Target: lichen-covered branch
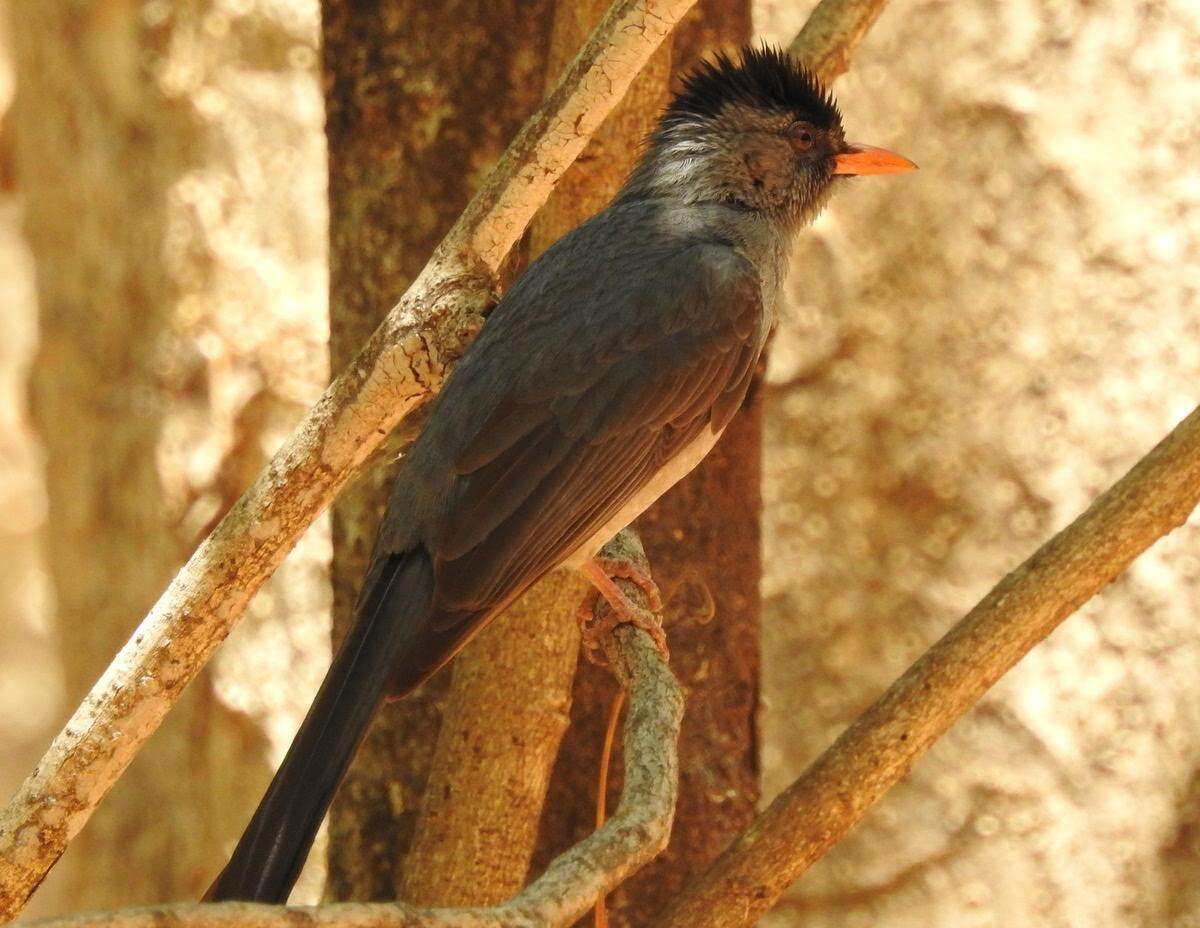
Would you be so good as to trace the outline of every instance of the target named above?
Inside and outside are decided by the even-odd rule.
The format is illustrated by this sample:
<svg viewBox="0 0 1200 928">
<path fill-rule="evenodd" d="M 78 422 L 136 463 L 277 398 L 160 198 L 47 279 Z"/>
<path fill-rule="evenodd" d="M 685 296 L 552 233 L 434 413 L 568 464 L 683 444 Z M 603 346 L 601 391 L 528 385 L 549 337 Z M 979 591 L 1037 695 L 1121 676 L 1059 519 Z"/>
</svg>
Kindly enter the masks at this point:
<svg viewBox="0 0 1200 928">
<path fill-rule="evenodd" d="M 77 710 L 0 818 L 0 921 L 14 917 L 100 801 L 239 617 L 252 597 L 305 530 L 392 427 L 437 390 L 450 364 L 478 329 L 491 294 L 493 274 L 557 180 L 693 0 L 618 0 L 548 99 L 520 133 L 483 188 L 407 292 L 346 371 L 339 375 L 263 472 L 190 559 Z"/>
<path fill-rule="evenodd" d="M 600 829 L 552 862 L 544 874 L 509 902 L 493 908 L 421 909 L 399 903 L 345 903 L 311 907 L 289 907 L 248 903 L 184 904 L 85 914 L 32 922 L 31 928 L 225 928 L 566 928 L 588 910 L 596 900 L 661 851 L 668 841 L 678 790 L 678 737 L 684 704 L 680 687 L 647 633 L 630 626 L 619 626 L 604 641 L 612 665 L 628 690 L 630 707 L 624 730 L 625 784 L 618 812 Z M 626 589 L 632 597 L 642 595 L 631 583 Z"/>
<path fill-rule="evenodd" d="M 654 928 L 729 928 L 752 925 L 811 864 L 830 849 L 961 715 L 1036 644 L 1115 578 L 1155 541 L 1184 523 L 1200 501 L 1200 407 L 1089 508 L 1002 581 L 917 662 L 751 825 L 714 865 L 674 902 Z"/>
</svg>

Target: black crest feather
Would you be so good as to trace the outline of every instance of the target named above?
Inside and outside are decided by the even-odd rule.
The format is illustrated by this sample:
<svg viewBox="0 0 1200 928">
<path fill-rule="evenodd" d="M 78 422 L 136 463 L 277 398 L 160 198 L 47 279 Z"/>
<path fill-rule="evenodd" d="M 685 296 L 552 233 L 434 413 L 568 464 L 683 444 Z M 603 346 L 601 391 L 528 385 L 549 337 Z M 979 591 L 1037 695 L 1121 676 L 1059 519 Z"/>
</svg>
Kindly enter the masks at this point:
<svg viewBox="0 0 1200 928">
<path fill-rule="evenodd" d="M 714 118 L 729 104 L 740 104 L 789 112 L 826 130 L 840 124 L 841 114 L 833 98 L 815 75 L 780 49 L 765 46 L 744 48 L 736 60 L 720 52 L 711 61 L 705 61 L 683 79 L 682 88 L 671 104 L 666 114 L 667 122 L 697 117 Z"/>
</svg>

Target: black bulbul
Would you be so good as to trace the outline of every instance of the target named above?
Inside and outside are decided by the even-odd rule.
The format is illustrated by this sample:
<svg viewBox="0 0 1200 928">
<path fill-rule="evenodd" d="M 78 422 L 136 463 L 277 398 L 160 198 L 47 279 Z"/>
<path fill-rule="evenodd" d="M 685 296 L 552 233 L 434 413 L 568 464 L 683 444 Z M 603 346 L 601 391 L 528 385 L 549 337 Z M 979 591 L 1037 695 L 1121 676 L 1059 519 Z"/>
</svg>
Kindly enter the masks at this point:
<svg viewBox="0 0 1200 928">
<path fill-rule="evenodd" d="M 527 269 L 502 299 L 436 399 L 427 425 L 400 468 L 357 604 L 357 617 L 289 751 L 210 898 L 285 902 L 328 805 L 383 695 L 410 691 L 448 661 L 466 641 L 538 579 L 561 564 L 581 568 L 622 619 L 646 621 L 610 579 L 615 566 L 595 563 L 596 551 L 705 457 L 743 401 L 773 322 L 791 242 L 796 231 L 814 218 L 845 175 L 898 173 L 916 166 L 890 151 L 845 142 L 840 111 L 816 78 L 784 53 L 763 47 L 705 64 L 686 78 L 652 134 L 640 162 L 610 205 L 558 241 Z"/>
</svg>

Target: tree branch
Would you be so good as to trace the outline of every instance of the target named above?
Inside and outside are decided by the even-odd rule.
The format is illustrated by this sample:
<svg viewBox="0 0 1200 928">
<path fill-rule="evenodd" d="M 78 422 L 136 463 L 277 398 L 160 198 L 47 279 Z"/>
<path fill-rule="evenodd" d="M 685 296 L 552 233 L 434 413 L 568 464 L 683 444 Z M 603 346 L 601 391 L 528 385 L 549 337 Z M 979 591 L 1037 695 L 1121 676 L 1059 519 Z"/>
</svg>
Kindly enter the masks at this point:
<svg viewBox="0 0 1200 928">
<path fill-rule="evenodd" d="M 587 911 L 599 896 L 618 886 L 627 876 L 659 853 L 668 841 L 678 790 L 678 735 L 684 707 L 681 689 L 647 633 L 625 624 L 606 636 L 605 646 L 614 670 L 628 690 L 630 708 L 625 725 L 625 785 L 618 811 L 602 828 L 554 860 L 543 875 L 510 901 L 494 908 L 422 909 L 399 903 L 346 903 L 309 907 L 290 907 L 247 903 L 183 904 L 85 914 L 32 922 L 31 928 L 205 928 L 565 928 Z M 632 597 L 642 597 L 641 591 L 631 583 L 624 587 Z"/>
<path fill-rule="evenodd" d="M 815 9 L 788 49 L 789 53 L 807 65 L 825 84 L 830 84 L 849 69 L 850 57 L 883 9 L 888 0 L 822 0 Z"/>
<path fill-rule="evenodd" d="M 438 390 L 448 368 L 478 329 L 492 292 L 493 274 L 562 173 L 693 0 L 618 0 L 541 109 L 531 118 L 425 268 L 347 370 L 338 376 L 259 477 L 189 560 L 77 710 L 0 818 L 0 921 L 14 917 L 142 745 L 244 611 L 248 602 L 298 539 L 390 429 Z"/>
<path fill-rule="evenodd" d="M 655 928 L 724 928 L 753 924 L 814 861 L 827 852 L 951 725 L 1034 646 L 1111 581 L 1156 540 L 1183 524 L 1200 500 L 1200 410 L 1196 409 L 1091 507 L 998 584 L 975 608 L 934 645 L 740 836 L 712 868 L 683 893 L 655 923 Z"/>
</svg>

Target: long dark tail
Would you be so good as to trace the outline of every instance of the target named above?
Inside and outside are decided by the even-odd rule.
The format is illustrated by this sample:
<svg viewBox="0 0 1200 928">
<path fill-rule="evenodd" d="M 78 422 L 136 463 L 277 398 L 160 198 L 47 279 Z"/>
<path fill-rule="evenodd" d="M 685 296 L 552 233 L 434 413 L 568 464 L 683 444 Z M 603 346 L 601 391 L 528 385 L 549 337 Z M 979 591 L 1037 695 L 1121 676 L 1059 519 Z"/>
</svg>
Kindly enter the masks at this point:
<svg viewBox="0 0 1200 928">
<path fill-rule="evenodd" d="M 284 903 L 306 859 L 317 829 L 383 695 L 389 680 L 406 663 L 428 661 L 419 645 L 429 629 L 434 573 L 430 556 L 421 548 L 389 559 L 371 582 L 359 607 L 357 621 L 333 661 L 331 667 L 295 739 L 230 860 L 205 897 L 208 901 L 239 900 Z"/>
</svg>

